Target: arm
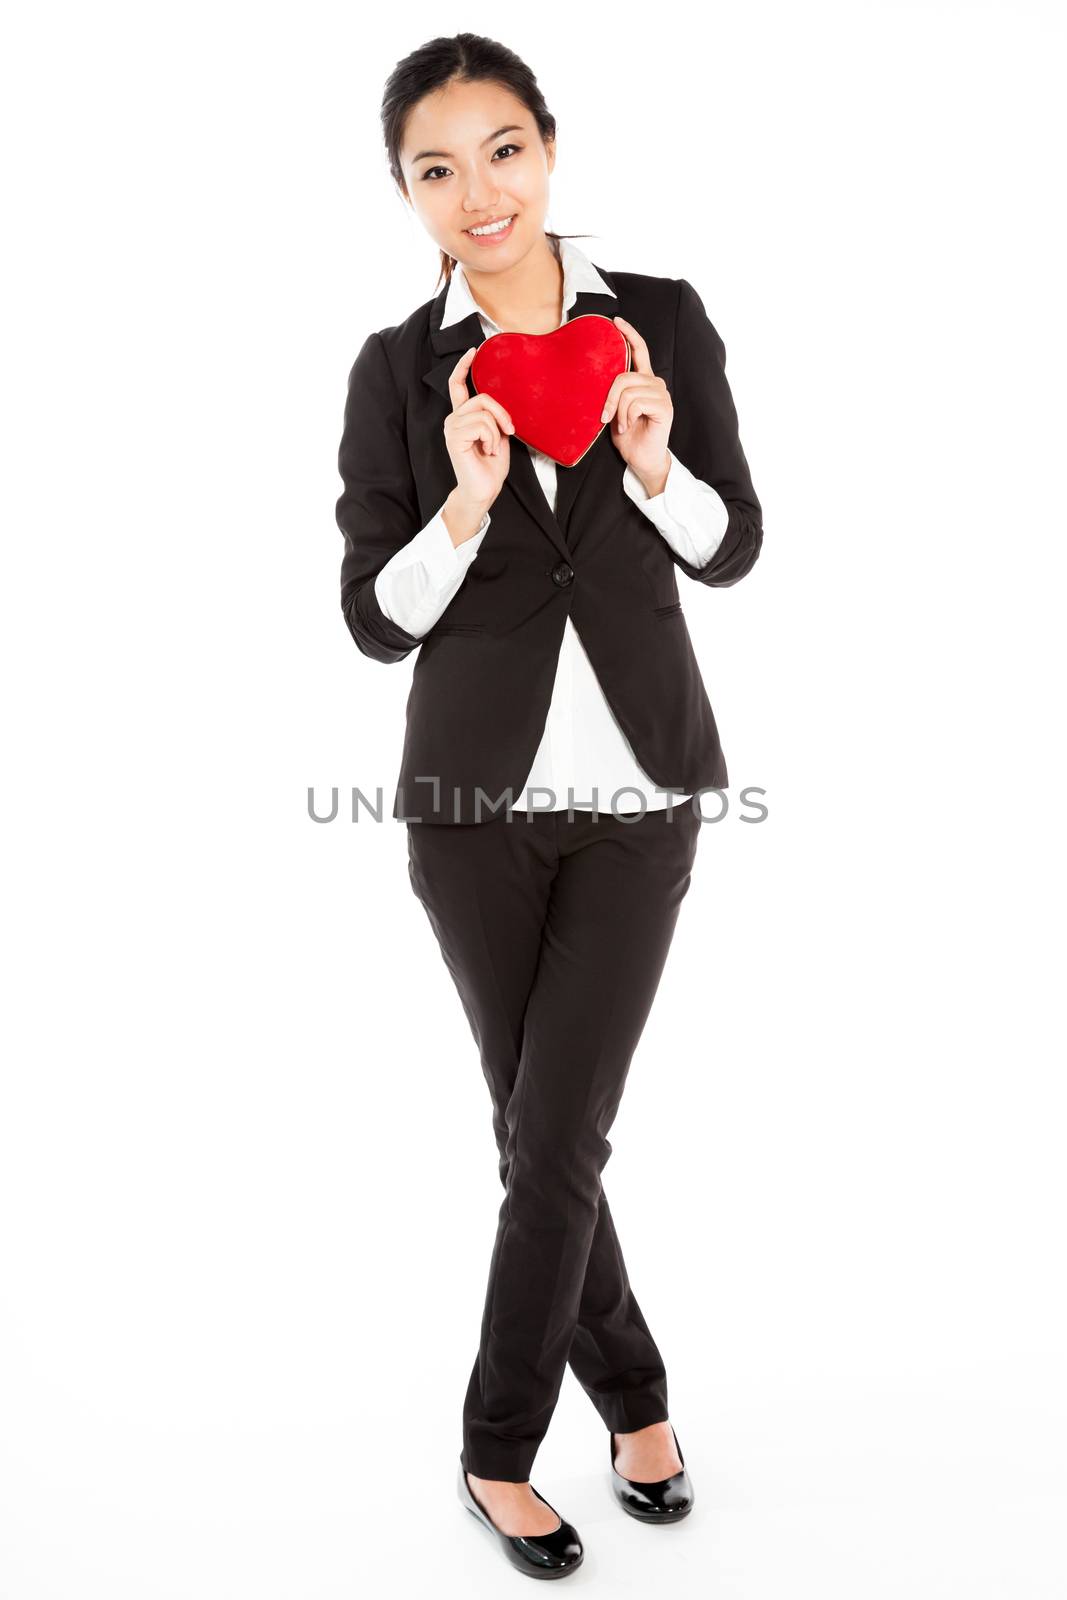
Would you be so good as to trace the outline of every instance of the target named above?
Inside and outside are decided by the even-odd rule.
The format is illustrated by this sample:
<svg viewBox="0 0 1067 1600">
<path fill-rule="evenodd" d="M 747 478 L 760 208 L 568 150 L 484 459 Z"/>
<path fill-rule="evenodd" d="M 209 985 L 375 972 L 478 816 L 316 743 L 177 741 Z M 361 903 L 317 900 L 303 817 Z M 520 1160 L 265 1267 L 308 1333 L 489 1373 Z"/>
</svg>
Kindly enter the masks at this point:
<svg viewBox="0 0 1067 1600">
<path fill-rule="evenodd" d="M 748 574 L 759 556 L 763 539 L 762 514 L 739 437 L 737 415 L 725 373 L 725 345 L 705 312 L 700 296 L 687 280 L 679 280 L 673 374 L 675 411 L 671 431 L 671 464 L 663 497 L 667 500 L 670 485 L 683 459 L 689 470 L 689 477 L 715 492 L 726 510 L 726 527 L 707 563 L 694 562 L 669 542 L 672 559 L 689 577 L 712 586 L 729 586 Z M 701 509 L 700 526 L 709 536 L 715 520 L 713 502 L 707 500 Z M 675 497 L 681 504 L 697 506 L 693 484 L 687 482 L 684 495 Z"/>
<path fill-rule="evenodd" d="M 629 465 L 624 468 L 623 489 L 654 525 L 677 556 L 697 569 L 705 567 L 721 544 L 728 527 L 729 509 L 715 489 L 693 476 L 672 451 L 668 450 L 668 474 L 664 489 L 658 494 L 650 496 L 642 481 Z"/>
<path fill-rule="evenodd" d="M 435 602 L 453 584 L 440 609 L 448 603 L 480 545 L 489 518 L 486 514 L 478 534 L 454 548 L 441 509 L 421 533 L 411 534 L 421 520 L 407 449 L 403 410 L 380 334 L 372 333 L 365 341 L 350 372 L 338 466 L 344 489 L 336 505 L 336 518 L 346 543 L 341 568 L 341 604 L 346 623 L 361 653 L 386 664 L 401 661 L 420 643 L 419 633 L 431 627 Z M 384 574 L 380 592 L 376 579 Z"/>
</svg>

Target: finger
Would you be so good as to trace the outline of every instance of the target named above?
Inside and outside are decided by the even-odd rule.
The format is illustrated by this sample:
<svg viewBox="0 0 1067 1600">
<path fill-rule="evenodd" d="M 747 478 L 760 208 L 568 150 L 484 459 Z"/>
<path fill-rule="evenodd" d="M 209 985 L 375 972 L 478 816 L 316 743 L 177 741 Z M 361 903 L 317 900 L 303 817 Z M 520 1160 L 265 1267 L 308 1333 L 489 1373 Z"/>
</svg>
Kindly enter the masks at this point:
<svg viewBox="0 0 1067 1600">
<path fill-rule="evenodd" d="M 672 414 L 672 409 L 668 403 L 664 387 L 659 384 L 651 385 L 646 383 L 628 387 L 623 393 L 618 410 L 617 422 L 620 433 L 625 431 L 643 416 L 656 421 L 666 421 Z"/>
<path fill-rule="evenodd" d="M 466 377 L 475 354 L 477 347 L 470 347 L 460 358 L 450 373 L 448 383 L 449 393 L 454 412 L 469 398 L 466 382 Z"/>
<path fill-rule="evenodd" d="M 486 453 L 495 455 L 498 451 L 501 438 L 501 431 L 494 416 L 488 411 L 479 409 L 470 411 L 462 415 L 454 413 L 450 419 L 448 424 L 451 435 L 461 441 L 470 449 L 478 440 L 483 443 Z"/>
<path fill-rule="evenodd" d="M 612 382 L 605 400 L 601 415 L 601 422 L 608 422 L 615 413 L 623 392 L 627 387 L 645 381 L 641 374 L 633 372 L 625 372 L 617 375 Z"/>
<path fill-rule="evenodd" d="M 638 331 L 625 319 L 617 315 L 612 319 L 623 333 L 631 347 L 632 368 L 640 373 L 651 373 L 652 369 L 647 344 Z"/>
<path fill-rule="evenodd" d="M 467 434 L 477 432 L 480 427 L 498 430 L 499 425 L 495 416 L 489 411 L 483 408 L 474 408 L 451 413 L 445 420 L 445 431 L 454 434 Z"/>
<path fill-rule="evenodd" d="M 509 413 L 499 402 L 486 393 L 479 392 L 469 399 L 465 403 L 470 410 L 483 409 L 491 412 L 499 424 L 502 430 L 509 433 L 514 432 L 514 425 Z"/>
</svg>

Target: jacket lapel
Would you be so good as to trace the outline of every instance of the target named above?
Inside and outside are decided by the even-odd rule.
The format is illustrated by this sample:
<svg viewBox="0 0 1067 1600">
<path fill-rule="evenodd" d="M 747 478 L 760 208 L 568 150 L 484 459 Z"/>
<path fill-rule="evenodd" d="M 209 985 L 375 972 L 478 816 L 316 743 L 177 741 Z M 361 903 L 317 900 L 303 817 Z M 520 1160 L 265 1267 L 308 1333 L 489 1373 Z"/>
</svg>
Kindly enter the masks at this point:
<svg viewBox="0 0 1067 1600">
<path fill-rule="evenodd" d="M 557 503 L 554 515 L 537 479 L 531 455 L 526 445 L 512 436 L 510 443 L 510 468 L 503 490 L 512 492 L 564 557 L 572 553 L 564 533 L 577 495 L 596 464 L 602 460 L 605 445 L 618 463 L 620 474 L 623 466 L 604 430 L 582 458 L 570 468 L 557 467 Z M 477 311 L 443 329 L 440 325 L 448 288 L 445 284 L 431 306 L 429 326 L 430 344 L 436 359 L 422 377 L 449 405 L 448 376 L 464 350 L 483 343 L 485 337 Z M 625 314 L 616 294 L 579 290 L 567 318 L 568 322 L 581 315 L 598 314 L 610 318 Z M 597 270 L 612 290 L 616 287 L 608 272 L 597 265 Z M 468 374 L 468 394 L 475 393 Z"/>
</svg>

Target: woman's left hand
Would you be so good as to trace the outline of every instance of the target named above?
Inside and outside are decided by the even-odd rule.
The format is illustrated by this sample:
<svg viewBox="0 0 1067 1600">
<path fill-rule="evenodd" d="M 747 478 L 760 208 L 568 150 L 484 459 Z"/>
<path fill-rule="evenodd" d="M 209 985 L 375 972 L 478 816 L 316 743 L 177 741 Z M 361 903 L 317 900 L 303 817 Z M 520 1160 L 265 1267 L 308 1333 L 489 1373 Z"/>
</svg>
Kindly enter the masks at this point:
<svg viewBox="0 0 1067 1600">
<path fill-rule="evenodd" d="M 610 423 L 610 435 L 621 456 L 652 493 L 661 492 L 669 467 L 668 440 L 673 417 L 673 404 L 664 380 L 653 374 L 646 342 L 633 326 L 619 315 L 612 320 L 627 339 L 631 352 L 631 370 L 617 375 L 608 392 L 601 420 Z"/>
</svg>

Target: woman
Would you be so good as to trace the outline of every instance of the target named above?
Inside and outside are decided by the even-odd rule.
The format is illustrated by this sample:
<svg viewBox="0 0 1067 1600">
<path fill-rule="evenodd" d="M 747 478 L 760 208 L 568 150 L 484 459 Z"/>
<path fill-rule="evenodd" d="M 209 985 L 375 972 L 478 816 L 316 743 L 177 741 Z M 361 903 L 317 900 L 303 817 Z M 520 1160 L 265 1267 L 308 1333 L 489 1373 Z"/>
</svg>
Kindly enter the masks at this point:
<svg viewBox="0 0 1067 1600">
<path fill-rule="evenodd" d="M 701 820 L 699 790 L 728 783 L 719 740 L 678 597 L 675 571 L 717 587 L 738 582 L 759 556 L 763 527 L 724 371 L 724 346 L 688 281 L 606 271 L 544 226 L 556 150 L 554 121 L 527 66 L 498 43 L 467 33 L 431 41 L 395 67 L 381 115 L 393 181 L 442 252 L 445 287 L 401 324 L 369 335 L 351 370 L 341 449 L 342 610 L 357 647 L 374 660 L 395 663 L 417 649 L 394 815 L 407 823 L 410 877 L 456 984 L 489 1084 L 503 1195 L 478 1348 L 466 1394 L 457 1487 L 461 1501 L 497 1538 L 508 1561 L 534 1577 L 563 1577 L 582 1562 L 581 1538 L 528 1481 L 568 1363 L 609 1430 L 611 1486 L 619 1506 L 645 1522 L 675 1522 L 690 1511 L 694 1494 L 668 1413 L 665 1366 L 631 1287 L 600 1177 L 631 1057 L 648 1016 L 692 870 Z M 567 470 L 517 440 L 505 407 L 468 383 L 476 345 L 498 330 L 545 334 L 586 313 L 612 317 L 630 345 L 631 367 L 612 382 L 597 442 Z"/>
</svg>

